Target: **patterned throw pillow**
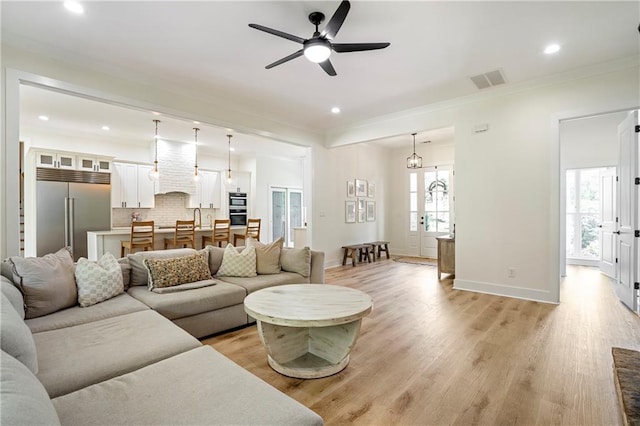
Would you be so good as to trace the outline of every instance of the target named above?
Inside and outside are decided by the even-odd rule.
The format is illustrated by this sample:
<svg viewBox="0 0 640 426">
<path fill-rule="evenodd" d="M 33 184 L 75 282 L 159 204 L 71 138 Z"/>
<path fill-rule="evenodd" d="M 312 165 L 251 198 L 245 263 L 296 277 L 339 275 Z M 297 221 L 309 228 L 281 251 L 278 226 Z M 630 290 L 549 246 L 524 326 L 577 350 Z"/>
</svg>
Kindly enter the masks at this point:
<svg viewBox="0 0 640 426">
<path fill-rule="evenodd" d="M 256 250 L 252 247 L 246 247 L 240 254 L 234 246 L 229 243 L 225 249 L 221 265 L 217 273 L 217 276 L 239 277 L 253 277 L 257 276 L 256 269 Z"/>
<path fill-rule="evenodd" d="M 81 307 L 88 307 L 116 296 L 124 292 L 122 270 L 120 265 L 114 256 L 110 253 L 106 253 L 96 262 L 90 261 L 84 258 L 80 258 L 77 263 L 75 271 L 76 283 L 78 291 L 78 302 Z"/>
<path fill-rule="evenodd" d="M 144 263 L 148 270 L 149 275 L 148 280 L 149 286 L 149 290 L 156 288 L 163 288 L 175 286 L 182 284 L 211 279 L 211 275 L 208 263 L 208 251 L 201 251 L 199 253 L 183 257 L 164 259 L 144 259 Z"/>
</svg>

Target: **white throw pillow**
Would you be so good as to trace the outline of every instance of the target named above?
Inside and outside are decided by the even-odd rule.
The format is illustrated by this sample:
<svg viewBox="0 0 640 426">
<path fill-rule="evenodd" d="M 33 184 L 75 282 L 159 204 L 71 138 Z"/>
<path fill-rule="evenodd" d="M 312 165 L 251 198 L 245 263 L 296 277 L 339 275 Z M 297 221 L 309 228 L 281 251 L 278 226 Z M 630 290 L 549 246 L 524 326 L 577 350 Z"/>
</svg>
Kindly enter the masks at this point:
<svg viewBox="0 0 640 426">
<path fill-rule="evenodd" d="M 121 266 L 111 253 L 106 253 L 96 262 L 90 261 L 84 258 L 80 258 L 77 263 L 75 272 L 76 282 L 78 290 L 78 303 L 83 307 L 87 307 L 111 298 L 124 292 L 123 278 Z"/>
<path fill-rule="evenodd" d="M 254 247 L 246 247 L 240 254 L 234 246 L 229 243 L 225 249 L 223 256 L 222 263 L 217 273 L 217 276 L 242 277 L 253 277 L 257 276 L 256 269 L 256 252 Z"/>
</svg>

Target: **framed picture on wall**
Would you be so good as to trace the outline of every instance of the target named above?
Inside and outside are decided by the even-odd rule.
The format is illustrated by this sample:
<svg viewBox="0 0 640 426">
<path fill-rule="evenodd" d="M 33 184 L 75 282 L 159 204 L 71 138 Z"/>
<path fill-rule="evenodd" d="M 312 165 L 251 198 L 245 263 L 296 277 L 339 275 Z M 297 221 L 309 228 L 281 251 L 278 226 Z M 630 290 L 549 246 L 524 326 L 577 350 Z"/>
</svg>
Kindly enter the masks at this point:
<svg viewBox="0 0 640 426">
<path fill-rule="evenodd" d="M 366 197 L 367 195 L 367 181 L 365 180 L 356 179 L 355 182 L 355 195 L 358 197 Z"/>
<path fill-rule="evenodd" d="M 348 182 L 347 180 L 347 197 L 351 198 L 355 197 L 355 184 L 353 180 L 349 180 Z"/>
<path fill-rule="evenodd" d="M 366 221 L 375 221 L 375 201 L 367 201 L 366 204 Z"/>
<path fill-rule="evenodd" d="M 365 222 L 366 214 L 366 201 L 363 199 L 358 199 L 358 209 L 357 213 L 358 217 L 358 222 Z"/>
<path fill-rule="evenodd" d="M 368 197 L 371 198 L 375 198 L 376 191 L 376 187 L 375 183 L 369 183 L 368 186 Z"/>
<path fill-rule="evenodd" d="M 345 222 L 348 223 L 355 223 L 356 221 L 356 202 L 355 200 L 353 201 L 346 201 L 345 204 Z"/>
</svg>

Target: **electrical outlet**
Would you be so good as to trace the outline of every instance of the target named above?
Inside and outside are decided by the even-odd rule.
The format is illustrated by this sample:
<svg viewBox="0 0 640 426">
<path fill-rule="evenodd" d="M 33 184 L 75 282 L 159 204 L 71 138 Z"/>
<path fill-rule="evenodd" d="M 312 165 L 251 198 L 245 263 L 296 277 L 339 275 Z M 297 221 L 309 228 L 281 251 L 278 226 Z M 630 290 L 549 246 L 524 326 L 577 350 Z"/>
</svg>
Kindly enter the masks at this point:
<svg viewBox="0 0 640 426">
<path fill-rule="evenodd" d="M 516 269 L 513 267 L 508 267 L 507 270 L 507 274 L 508 278 L 515 278 L 516 274 Z"/>
</svg>

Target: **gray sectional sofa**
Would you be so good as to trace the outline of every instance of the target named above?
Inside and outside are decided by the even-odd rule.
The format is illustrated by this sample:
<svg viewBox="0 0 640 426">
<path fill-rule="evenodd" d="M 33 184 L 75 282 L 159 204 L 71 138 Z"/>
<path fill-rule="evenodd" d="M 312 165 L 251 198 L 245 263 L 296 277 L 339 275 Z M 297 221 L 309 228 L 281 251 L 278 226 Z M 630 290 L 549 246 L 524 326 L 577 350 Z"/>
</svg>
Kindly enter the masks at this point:
<svg viewBox="0 0 640 426">
<path fill-rule="evenodd" d="M 146 258 L 168 258 L 192 255 L 196 251 L 189 249 L 135 253 L 119 260 L 127 292 L 88 307 L 73 306 L 44 315 L 25 319 L 29 312 L 14 272 L 3 262 L 1 282 L 0 328 L 2 349 L 0 356 L 0 425 L 37 424 L 75 424 L 80 425 L 109 424 L 265 424 L 322 425 L 321 417 L 232 362 L 209 346 L 203 346 L 197 338 L 252 322 L 244 312 L 243 299 L 252 291 L 274 285 L 307 282 L 324 282 L 323 253 L 311 251 L 309 275 L 305 277 L 293 271 L 247 278 L 215 277 L 217 284 L 193 289 L 186 284 L 184 290 L 161 294 L 149 291 L 140 268 Z M 209 265 L 214 277 L 221 262 L 223 249 L 208 247 Z"/>
</svg>

